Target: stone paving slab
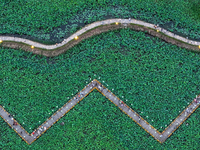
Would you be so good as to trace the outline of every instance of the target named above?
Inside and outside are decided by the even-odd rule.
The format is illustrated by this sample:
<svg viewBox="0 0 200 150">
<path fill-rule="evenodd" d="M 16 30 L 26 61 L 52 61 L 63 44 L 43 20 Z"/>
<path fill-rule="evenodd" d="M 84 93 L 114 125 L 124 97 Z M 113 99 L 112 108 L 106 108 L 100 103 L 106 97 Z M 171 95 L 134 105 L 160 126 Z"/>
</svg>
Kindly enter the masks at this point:
<svg viewBox="0 0 200 150">
<path fill-rule="evenodd" d="M 118 22 L 122 24 L 124 24 L 124 26 L 127 26 L 127 24 L 131 24 L 129 23 L 140 25 L 154 29 L 158 30 L 163 33 L 178 40 L 182 41 L 186 43 L 199 46 L 200 49 L 200 42 L 195 41 L 186 39 L 186 38 L 180 36 L 166 30 L 158 26 L 156 28 L 154 24 L 152 24 L 142 21 L 129 18 L 131 19 L 109 19 L 95 22 L 91 24 L 87 25 L 78 31 L 76 32 L 66 39 L 65 39 L 60 43 L 53 45 L 47 45 L 36 42 L 26 39 L 16 37 L 6 36 L 0 36 L 0 40 L 5 41 L 10 41 L 21 42 L 38 48 L 42 48 L 48 50 L 52 50 L 52 51 L 56 48 L 60 47 L 66 44 L 76 37 L 88 31 L 89 30 L 101 25 L 107 25 Z"/>
<path fill-rule="evenodd" d="M 17 125 L 13 125 L 13 121 L 17 122 L 13 117 L 9 117 L 9 113 L 1 106 L 0 107 L 0 115 L 8 124 L 8 125 L 12 127 L 15 131 L 27 144 L 31 144 L 45 132 L 71 109 L 79 102 L 91 92 L 95 89 L 97 90 L 103 95 L 107 98 L 118 107 L 140 126 L 151 135 L 158 141 L 162 143 L 182 124 L 199 106 L 200 104 L 200 100 L 199 96 L 196 98 L 198 103 L 194 101 L 169 125 L 162 133 L 159 132 L 138 114 L 132 109 L 124 103 L 123 102 L 123 106 L 121 106 L 121 100 L 116 96 L 109 90 L 98 81 L 95 78 L 92 82 L 85 86 L 86 87 L 82 90 L 55 113 L 40 126 L 35 130 L 34 134 L 29 134 L 21 125 L 17 123 Z"/>
</svg>

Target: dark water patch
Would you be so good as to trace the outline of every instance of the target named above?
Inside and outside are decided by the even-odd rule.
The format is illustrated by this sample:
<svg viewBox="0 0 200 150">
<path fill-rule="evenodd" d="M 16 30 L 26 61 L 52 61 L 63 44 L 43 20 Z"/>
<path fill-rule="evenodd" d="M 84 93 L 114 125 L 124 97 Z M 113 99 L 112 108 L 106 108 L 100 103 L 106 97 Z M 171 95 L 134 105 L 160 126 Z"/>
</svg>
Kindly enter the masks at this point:
<svg viewBox="0 0 200 150">
<path fill-rule="evenodd" d="M 173 31 L 169 31 L 172 30 L 174 28 L 175 24 L 175 22 L 171 21 L 170 21 L 164 24 L 158 25 L 162 28 L 163 28 L 168 31 L 172 32 L 177 35 L 181 36 L 185 38 L 189 38 L 187 39 L 192 40 L 200 42 L 200 37 L 198 38 L 186 37 L 188 36 L 183 33 L 175 30 Z M 175 27 L 178 29 L 184 29 L 182 28 L 178 25 Z"/>
</svg>

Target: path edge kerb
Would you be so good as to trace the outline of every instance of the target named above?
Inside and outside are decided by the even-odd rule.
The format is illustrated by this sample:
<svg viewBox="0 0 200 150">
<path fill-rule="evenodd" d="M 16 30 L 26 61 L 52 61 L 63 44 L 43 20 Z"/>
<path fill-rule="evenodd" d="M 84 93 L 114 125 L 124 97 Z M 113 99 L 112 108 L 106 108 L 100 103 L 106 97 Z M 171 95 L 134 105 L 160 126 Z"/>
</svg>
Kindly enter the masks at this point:
<svg viewBox="0 0 200 150">
<path fill-rule="evenodd" d="M 155 25 L 141 21 L 133 19 L 132 21 L 127 19 L 107 19 L 109 20 L 98 21 L 91 24 L 87 25 L 83 28 L 75 33 L 65 40 L 57 45 L 46 45 L 28 40 L 27 39 L 17 38 L 5 36 L 0 36 L 0 40 L 3 39 L 0 45 L 2 47 L 18 49 L 26 51 L 31 52 L 34 54 L 42 55 L 48 57 L 52 57 L 57 56 L 65 52 L 82 41 L 83 40 L 102 33 L 105 32 L 122 28 L 129 28 L 138 31 L 142 31 L 159 38 L 169 43 L 173 44 L 182 48 L 185 48 L 191 51 L 193 51 L 200 52 L 200 42 L 185 39 L 185 38 L 178 36 L 166 30 L 159 27 L 154 27 Z M 30 48 L 33 44 L 34 48 Z M 78 36 L 78 39 L 75 39 L 76 36 Z M 15 41 L 12 39 L 16 39 Z M 118 22 L 118 24 L 115 23 Z"/>
</svg>

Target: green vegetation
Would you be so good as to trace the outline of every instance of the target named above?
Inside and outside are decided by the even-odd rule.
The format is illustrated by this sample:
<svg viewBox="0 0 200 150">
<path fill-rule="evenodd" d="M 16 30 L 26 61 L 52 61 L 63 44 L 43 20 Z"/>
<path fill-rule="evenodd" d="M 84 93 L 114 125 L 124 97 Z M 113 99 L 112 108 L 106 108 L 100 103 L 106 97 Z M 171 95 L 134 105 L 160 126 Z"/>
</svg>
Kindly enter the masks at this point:
<svg viewBox="0 0 200 150">
<path fill-rule="evenodd" d="M 123 100 L 153 126 L 160 131 L 164 130 L 165 126 L 170 124 L 179 114 L 193 99 L 200 91 L 198 84 L 200 79 L 199 74 L 199 53 L 193 53 L 173 45 L 168 44 L 157 38 L 149 36 L 143 32 L 139 32 L 128 29 L 121 29 L 91 37 L 83 41 L 60 56 L 49 58 L 42 56 L 34 55 L 28 52 L 17 50 L 0 48 L 0 77 L 1 81 L 0 92 L 0 102 L 8 112 L 15 115 L 16 120 L 30 133 L 62 106 L 88 83 L 90 82 L 89 78 L 98 80 L 111 90 L 114 89 L 113 93 Z M 164 143 L 162 145 L 147 133 L 118 108 L 97 91 L 93 91 L 89 96 L 84 99 L 78 104 L 57 123 L 29 147 L 1 118 L 0 124 L 2 124 L 0 146 L 6 149 L 44 149 L 44 145 L 46 149 L 72 148 L 87 149 L 97 148 L 101 149 L 105 148 L 113 150 L 113 146 L 120 149 L 137 149 L 141 148 L 154 149 L 158 147 L 168 149 L 198 149 L 199 130 L 200 124 L 199 109 Z M 61 127 L 58 123 L 64 121 L 66 126 Z M 92 139 L 96 135 L 96 140 Z"/>
<path fill-rule="evenodd" d="M 144 130 L 135 123 L 125 114 L 120 111 L 117 107 L 104 97 L 96 90 L 91 93 L 78 104 L 62 118 L 51 128 L 44 134 L 38 139 L 30 145 L 28 145 L 12 130 L 8 126 L 1 118 L 0 123 L 3 128 L 2 140 L 0 142 L 0 146 L 4 146 L 6 150 L 7 149 L 14 149 L 19 150 L 24 149 L 31 150 L 52 149 L 50 150 L 65 149 L 73 150 L 75 149 L 79 149 L 83 150 L 88 149 L 118 149 L 122 150 L 139 149 L 184 149 L 182 148 L 191 149 L 198 149 L 199 145 L 198 145 L 200 121 L 197 118 L 199 113 L 199 109 L 186 121 L 189 125 L 187 127 L 186 123 L 180 126 L 178 130 L 168 139 L 162 145 L 158 142 Z M 65 122 L 64 126 L 60 125 L 61 122 Z"/>
<path fill-rule="evenodd" d="M 0 4 L 0 34 L 15 34 L 15 36 L 19 36 L 43 43 L 50 44 L 61 42 L 65 38 L 69 37 L 70 35 L 86 25 L 94 22 L 111 18 L 133 18 L 159 25 L 170 31 L 189 38 L 200 41 L 200 6 L 198 0 L 97 0 L 88 0 L 82 1 L 78 0 L 68 1 L 64 0 L 60 1 L 56 0 L 49 0 L 41 1 L 31 0 L 27 1 L 23 0 L 14 1 L 2 0 Z"/>
<path fill-rule="evenodd" d="M 176 118 L 193 99 L 196 95 L 200 94 L 199 81 L 199 64 L 200 54 L 169 44 L 142 32 L 138 32 L 127 29 L 120 29 L 92 37 L 83 41 L 60 56 L 48 58 L 19 50 L 0 48 L 0 103 L 9 113 L 14 114 L 17 121 L 30 133 L 48 118 L 94 78 L 98 80 L 110 89 L 114 89 L 113 93 L 122 99 L 152 125 L 161 132 Z M 52 44 L 60 42 L 86 25 L 101 20 L 112 18 L 133 18 L 156 24 L 170 31 L 185 37 L 200 41 L 200 6 L 198 0 L 96 0 L 81 1 L 77 0 L 69 1 L 48 0 L 42 1 L 31 0 L 27 1 L 23 0 L 14 1 L 2 0 L 0 4 L 0 34 L 19 36 L 46 44 Z M 200 124 L 199 109 L 173 133 L 171 137 L 162 145 L 134 122 L 101 94 L 95 90 L 78 104 L 33 144 L 28 145 L 0 118 L 0 149 L 61 149 L 147 149 L 200 149 L 199 142 L 200 134 L 199 130 Z M 64 126 L 59 126 L 62 121 L 66 122 Z"/>
</svg>

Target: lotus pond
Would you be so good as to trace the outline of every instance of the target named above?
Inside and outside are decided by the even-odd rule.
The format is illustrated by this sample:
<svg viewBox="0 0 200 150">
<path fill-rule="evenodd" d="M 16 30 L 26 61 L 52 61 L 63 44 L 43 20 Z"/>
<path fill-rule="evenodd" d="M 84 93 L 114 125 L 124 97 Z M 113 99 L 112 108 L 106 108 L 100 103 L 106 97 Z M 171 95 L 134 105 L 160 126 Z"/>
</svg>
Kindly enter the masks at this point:
<svg viewBox="0 0 200 150">
<path fill-rule="evenodd" d="M 0 103 L 10 113 L 15 115 L 16 120 L 30 133 L 48 118 L 94 78 L 98 80 L 122 100 L 145 119 L 154 127 L 161 131 L 174 120 L 194 98 L 195 96 L 200 94 L 199 81 L 199 66 L 200 54 L 189 51 L 167 43 L 155 37 L 152 37 L 147 34 L 127 29 L 120 29 L 98 35 L 85 40 L 72 48 L 65 53 L 59 56 L 51 58 L 36 55 L 20 50 L 0 48 L 0 77 L 1 81 L 0 92 Z M 2 126 L 0 130 L 1 135 L 0 146 L 6 149 L 46 149 L 75 149 L 104 149 L 111 149 L 115 148 L 122 149 L 154 149 L 160 147 L 160 149 L 185 149 L 199 148 L 198 140 L 199 138 L 199 108 L 175 131 L 171 137 L 166 140 L 162 145 L 134 122 L 125 114 L 107 99 L 97 91 L 94 91 L 77 105 L 35 142 L 28 146 L 1 118 L 0 122 Z M 63 121 L 66 123 L 63 127 L 59 123 Z"/>
<path fill-rule="evenodd" d="M 97 0 L 86 0 L 82 1 L 78 0 L 69 1 L 63 0 L 47 0 L 43 1 L 29 0 L 19 0 L 15 1 L 1 0 L 0 7 L 1 12 L 0 15 L 0 34 L 21 37 L 47 44 L 53 44 L 58 43 L 86 25 L 97 21 L 115 18 L 121 18 L 123 19 L 132 18 L 148 22 L 154 24 L 158 24 L 162 27 L 181 36 L 187 37 L 194 40 L 200 41 L 200 0 Z"/>
</svg>

